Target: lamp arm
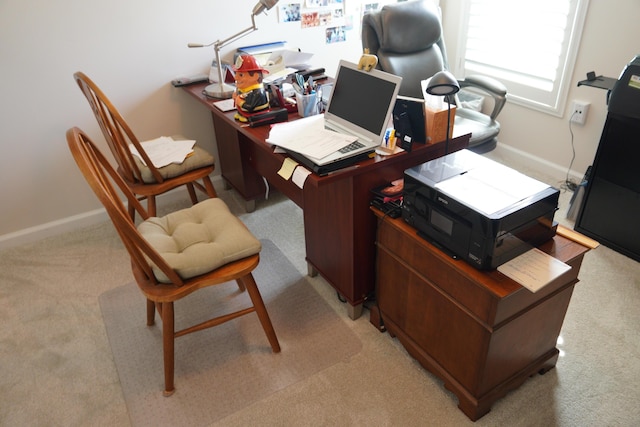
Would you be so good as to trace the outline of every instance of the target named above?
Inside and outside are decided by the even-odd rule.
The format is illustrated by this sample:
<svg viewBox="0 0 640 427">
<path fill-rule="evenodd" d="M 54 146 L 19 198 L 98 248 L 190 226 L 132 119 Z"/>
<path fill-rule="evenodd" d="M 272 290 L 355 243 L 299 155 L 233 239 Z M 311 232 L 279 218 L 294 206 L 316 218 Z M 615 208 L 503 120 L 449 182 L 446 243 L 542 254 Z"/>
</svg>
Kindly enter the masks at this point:
<svg viewBox="0 0 640 427">
<path fill-rule="evenodd" d="M 241 38 L 258 29 L 255 23 L 255 15 L 252 14 L 251 17 L 252 25 L 249 27 L 223 40 L 219 40 L 214 43 L 214 47 L 218 50 L 227 45 Z"/>
<path fill-rule="evenodd" d="M 271 9 L 274 5 L 278 3 L 278 0 L 259 0 L 257 4 L 254 7 L 251 16 L 251 26 L 227 38 L 210 43 L 206 45 L 195 43 L 188 43 L 188 47 L 192 48 L 197 47 L 205 47 L 213 45 L 217 64 L 218 78 L 217 88 L 211 91 L 207 92 L 207 90 L 211 85 L 205 88 L 205 92 L 213 97 L 228 98 L 232 91 L 225 88 L 225 84 L 223 78 L 222 66 L 220 54 L 221 48 L 241 38 L 258 29 L 255 22 L 255 16 L 267 10 Z"/>
<path fill-rule="evenodd" d="M 222 89 L 224 83 L 223 76 L 221 59 L 220 54 L 220 49 L 229 44 L 258 29 L 255 23 L 255 15 L 252 14 L 251 17 L 252 25 L 245 29 L 223 40 L 219 40 L 214 43 L 214 49 L 216 58 L 218 75 L 218 83 Z"/>
</svg>

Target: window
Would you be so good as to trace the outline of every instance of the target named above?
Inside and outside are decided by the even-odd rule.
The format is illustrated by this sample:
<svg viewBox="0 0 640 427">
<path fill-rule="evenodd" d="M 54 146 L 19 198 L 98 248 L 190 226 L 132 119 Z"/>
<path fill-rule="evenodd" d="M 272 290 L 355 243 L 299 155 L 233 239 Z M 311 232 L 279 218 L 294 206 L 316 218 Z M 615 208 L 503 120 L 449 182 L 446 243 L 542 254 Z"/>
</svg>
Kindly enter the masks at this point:
<svg viewBox="0 0 640 427">
<path fill-rule="evenodd" d="M 587 0 L 465 0 L 460 48 L 457 53 L 462 57 L 456 62 L 463 70 L 457 70 L 460 75 L 482 74 L 496 78 L 507 86 L 510 101 L 559 116 L 563 114 L 573 68 L 588 4 Z"/>
</svg>

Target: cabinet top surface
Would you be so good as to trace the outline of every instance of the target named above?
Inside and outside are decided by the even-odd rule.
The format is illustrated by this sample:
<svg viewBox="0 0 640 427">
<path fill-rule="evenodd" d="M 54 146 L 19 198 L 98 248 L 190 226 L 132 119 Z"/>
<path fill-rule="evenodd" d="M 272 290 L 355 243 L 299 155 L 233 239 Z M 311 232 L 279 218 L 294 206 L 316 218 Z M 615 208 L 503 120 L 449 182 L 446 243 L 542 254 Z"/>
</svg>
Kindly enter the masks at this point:
<svg viewBox="0 0 640 427">
<path fill-rule="evenodd" d="M 372 208 L 379 221 L 384 222 L 394 228 L 430 253 L 438 257 L 439 261 L 451 267 L 471 280 L 482 285 L 497 296 L 502 298 L 517 291 L 525 290 L 521 285 L 494 269 L 490 270 L 479 270 L 462 260 L 453 258 L 417 234 L 417 230 L 400 218 L 394 219 L 384 215 L 379 209 Z M 588 247 L 567 238 L 556 234 L 553 238 L 538 246 L 542 251 L 565 263 L 569 264 L 575 261 L 580 261 L 584 254 L 589 251 Z"/>
</svg>

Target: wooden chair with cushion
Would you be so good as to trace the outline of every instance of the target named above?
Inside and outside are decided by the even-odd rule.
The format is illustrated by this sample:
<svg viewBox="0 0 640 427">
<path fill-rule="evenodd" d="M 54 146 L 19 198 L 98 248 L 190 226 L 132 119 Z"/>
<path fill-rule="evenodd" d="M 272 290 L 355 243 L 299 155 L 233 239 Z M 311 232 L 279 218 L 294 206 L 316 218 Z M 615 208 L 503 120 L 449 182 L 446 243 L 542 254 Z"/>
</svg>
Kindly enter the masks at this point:
<svg viewBox="0 0 640 427">
<path fill-rule="evenodd" d="M 174 340 L 178 337 L 215 326 L 255 311 L 274 353 L 280 352 L 279 343 L 252 273 L 259 263 L 260 243 L 237 217 L 232 214 L 224 202 L 217 198 L 207 199 L 189 208 L 174 212 L 160 218 L 150 216 L 122 178 L 86 134 L 77 128 L 71 128 L 66 133 L 68 145 L 79 168 L 92 189 L 102 203 L 131 257 L 133 274 L 138 285 L 147 300 L 147 325 L 154 325 L 156 309 L 161 317 L 164 355 L 165 395 L 171 395 L 174 391 Z M 202 288 L 221 284 L 235 280 L 241 291 L 247 290 L 252 304 L 235 312 L 224 314 L 179 331 L 174 331 L 174 302 Z M 120 196 L 119 189 L 142 218 L 143 222 L 136 226 Z"/>
<path fill-rule="evenodd" d="M 216 197 L 216 192 L 208 175 L 213 172 L 215 160 L 213 156 L 196 144 L 193 154 L 189 156 L 180 164 L 172 164 L 159 168 L 155 167 L 139 141 L 119 112 L 96 84 L 82 72 L 75 72 L 74 77 L 81 90 L 87 99 L 98 122 L 111 151 L 118 165 L 118 171 L 133 193 L 141 199 L 147 198 L 147 211 L 153 217 L 156 213 L 156 196 L 186 184 L 193 205 L 198 202 L 195 188 L 206 193 L 208 197 Z M 133 155 L 129 145 L 136 149 L 145 162 Z M 129 206 L 130 215 L 134 214 L 133 206 Z"/>
</svg>

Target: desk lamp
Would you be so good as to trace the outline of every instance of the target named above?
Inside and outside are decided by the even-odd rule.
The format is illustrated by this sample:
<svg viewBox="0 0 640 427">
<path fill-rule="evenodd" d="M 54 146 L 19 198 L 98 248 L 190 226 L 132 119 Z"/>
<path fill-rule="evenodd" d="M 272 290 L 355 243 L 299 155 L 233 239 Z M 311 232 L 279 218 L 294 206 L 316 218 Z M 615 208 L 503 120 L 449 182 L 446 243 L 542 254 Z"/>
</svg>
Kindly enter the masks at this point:
<svg viewBox="0 0 640 427">
<path fill-rule="evenodd" d="M 435 74 L 430 80 L 426 89 L 426 93 L 430 95 L 440 96 L 444 96 L 448 106 L 446 135 L 445 152 L 447 156 L 450 137 L 449 131 L 450 127 L 450 113 L 451 113 L 449 96 L 457 93 L 460 89 L 458 81 L 450 72 L 444 70 Z"/>
<path fill-rule="evenodd" d="M 189 43 L 187 47 L 192 48 L 207 47 L 213 45 L 214 47 L 218 71 L 218 82 L 210 85 L 205 88 L 205 93 L 211 97 L 224 99 L 231 98 L 233 92 L 235 88 L 225 83 L 220 55 L 220 49 L 232 42 L 233 42 L 258 29 L 255 23 L 255 16 L 263 12 L 272 8 L 279 0 L 259 0 L 257 4 L 255 5 L 251 14 L 251 26 L 225 39 L 216 41 L 206 45 L 195 43 Z"/>
</svg>

